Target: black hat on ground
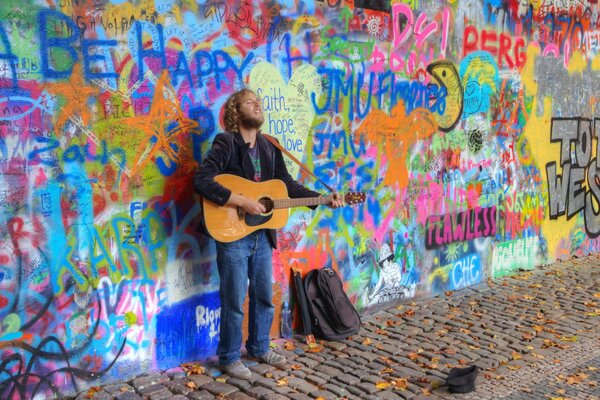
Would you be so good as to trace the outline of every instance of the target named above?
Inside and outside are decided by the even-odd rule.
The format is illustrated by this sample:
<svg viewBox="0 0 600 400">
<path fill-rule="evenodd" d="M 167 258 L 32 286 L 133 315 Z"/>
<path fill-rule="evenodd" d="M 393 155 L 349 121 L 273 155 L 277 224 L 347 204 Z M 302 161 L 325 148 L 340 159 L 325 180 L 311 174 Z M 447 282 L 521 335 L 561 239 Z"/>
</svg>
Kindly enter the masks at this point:
<svg viewBox="0 0 600 400">
<path fill-rule="evenodd" d="M 479 371 L 477 366 L 471 366 L 466 368 L 452 368 L 449 372 L 446 382 L 448 386 L 451 393 L 468 393 L 475 390 L 475 381 Z"/>
</svg>

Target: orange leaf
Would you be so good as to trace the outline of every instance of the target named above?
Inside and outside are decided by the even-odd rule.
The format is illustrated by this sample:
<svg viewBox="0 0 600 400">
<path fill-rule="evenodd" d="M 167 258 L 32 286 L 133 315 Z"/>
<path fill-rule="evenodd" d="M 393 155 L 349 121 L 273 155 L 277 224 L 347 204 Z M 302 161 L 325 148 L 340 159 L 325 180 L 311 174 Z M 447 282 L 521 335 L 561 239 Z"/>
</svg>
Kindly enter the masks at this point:
<svg viewBox="0 0 600 400">
<path fill-rule="evenodd" d="M 402 391 L 407 389 L 408 382 L 407 379 L 403 378 L 399 378 L 393 382 L 394 384 L 395 389 Z"/>
<path fill-rule="evenodd" d="M 280 386 L 284 386 L 288 385 L 288 378 L 283 378 L 279 380 L 277 380 L 277 385 Z"/>
<path fill-rule="evenodd" d="M 362 342 L 363 345 L 368 345 L 372 344 L 372 340 L 371 339 L 367 337 L 368 338 L 365 338 Z"/>
<path fill-rule="evenodd" d="M 192 389 L 196 389 L 198 386 L 194 383 L 196 382 L 190 381 L 189 381 L 184 385 Z"/>
<path fill-rule="evenodd" d="M 284 349 L 289 351 L 293 351 L 295 350 L 295 346 L 293 342 L 289 341 L 286 341 L 283 347 Z"/>
<path fill-rule="evenodd" d="M 383 390 L 387 388 L 392 385 L 388 382 L 384 382 L 386 381 L 382 382 L 379 382 L 375 385 L 378 390 Z"/>
<path fill-rule="evenodd" d="M 300 370 L 302 369 L 302 365 L 298 364 L 293 364 L 292 366 L 291 364 L 291 369 L 294 370 Z"/>
</svg>

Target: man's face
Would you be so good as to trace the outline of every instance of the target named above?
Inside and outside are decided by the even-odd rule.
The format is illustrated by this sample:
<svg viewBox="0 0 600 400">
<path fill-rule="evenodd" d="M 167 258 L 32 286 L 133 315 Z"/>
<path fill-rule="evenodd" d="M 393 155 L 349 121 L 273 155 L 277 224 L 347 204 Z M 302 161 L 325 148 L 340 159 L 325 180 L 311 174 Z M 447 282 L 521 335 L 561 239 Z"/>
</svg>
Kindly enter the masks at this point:
<svg viewBox="0 0 600 400">
<path fill-rule="evenodd" d="M 264 118 L 260 101 L 255 94 L 251 93 L 246 93 L 242 99 L 240 106 L 240 123 L 243 127 L 251 129 L 257 129 L 261 127 L 264 121 Z"/>
</svg>

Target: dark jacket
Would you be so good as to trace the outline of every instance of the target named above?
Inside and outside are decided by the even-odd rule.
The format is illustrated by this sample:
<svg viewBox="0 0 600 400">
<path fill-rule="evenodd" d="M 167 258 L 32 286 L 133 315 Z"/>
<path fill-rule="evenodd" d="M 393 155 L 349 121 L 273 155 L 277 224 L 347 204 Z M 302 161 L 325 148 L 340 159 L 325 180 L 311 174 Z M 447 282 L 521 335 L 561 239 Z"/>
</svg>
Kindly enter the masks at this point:
<svg viewBox="0 0 600 400">
<path fill-rule="evenodd" d="M 245 143 L 241 135 L 236 133 L 225 132 L 217 135 L 214 140 L 210 152 L 195 173 L 194 182 L 195 191 L 214 203 L 221 206 L 225 205 L 231 195 L 231 191 L 213 180 L 218 174 L 233 174 L 252 181 L 254 177 L 254 170 L 248 152 L 249 144 Z M 282 153 L 259 133 L 257 139 L 261 164 L 261 181 L 276 179 L 282 180 L 285 184 L 290 198 L 311 197 L 318 197 L 320 194 L 305 187 L 293 179 L 289 173 L 285 164 Z M 272 247 L 276 248 L 277 239 L 275 230 L 269 228 L 268 233 Z"/>
</svg>

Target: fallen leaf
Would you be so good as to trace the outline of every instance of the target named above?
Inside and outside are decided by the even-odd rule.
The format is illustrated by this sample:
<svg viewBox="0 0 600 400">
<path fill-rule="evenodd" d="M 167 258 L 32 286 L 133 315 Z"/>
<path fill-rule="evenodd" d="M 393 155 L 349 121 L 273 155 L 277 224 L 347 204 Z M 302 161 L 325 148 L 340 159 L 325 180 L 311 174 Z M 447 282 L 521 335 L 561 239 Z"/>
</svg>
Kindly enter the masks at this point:
<svg viewBox="0 0 600 400">
<path fill-rule="evenodd" d="M 427 396 L 431 394 L 430 389 L 428 388 L 421 388 L 422 393 Z"/>
<path fill-rule="evenodd" d="M 561 336 L 559 339 L 563 341 L 574 342 L 578 341 L 577 336 L 572 336 L 568 337 L 564 336 Z"/>
<path fill-rule="evenodd" d="M 592 295 L 594 296 L 592 297 L 600 298 L 600 293 L 596 293 Z"/>
<path fill-rule="evenodd" d="M 589 366 L 586 368 L 591 371 L 595 371 L 599 369 L 597 367 Z"/>
<path fill-rule="evenodd" d="M 320 344 L 316 343 L 313 342 L 308 345 L 308 350 L 307 348 L 306 352 L 313 353 L 318 353 L 323 351 L 324 350 L 322 346 Z"/>
<path fill-rule="evenodd" d="M 192 389 L 195 389 L 199 387 L 195 384 L 195 382 L 194 381 L 189 381 L 184 385 Z"/>
<path fill-rule="evenodd" d="M 372 340 L 371 339 L 367 337 L 368 338 L 365 338 L 362 342 L 363 345 L 368 345 L 372 344 Z"/>
<path fill-rule="evenodd" d="M 284 386 L 288 385 L 288 378 L 286 377 L 287 378 L 283 378 L 279 380 L 277 380 L 277 385 L 280 386 Z"/>
<path fill-rule="evenodd" d="M 445 292 L 446 297 L 447 296 L 451 296 L 453 292 L 454 291 L 449 290 Z"/>
<path fill-rule="evenodd" d="M 223 383 L 226 383 L 226 378 L 221 377 L 217 377 L 215 380 L 215 381 Z"/>
<path fill-rule="evenodd" d="M 296 347 L 295 347 L 294 343 L 290 341 L 286 341 L 283 347 L 286 350 L 290 351 L 294 351 Z"/>
<path fill-rule="evenodd" d="M 292 364 L 291 367 L 292 370 L 300 370 L 302 369 L 302 365 L 298 364 Z"/>
<path fill-rule="evenodd" d="M 544 329 L 544 327 L 540 325 L 532 325 L 532 329 L 534 329 L 537 333 L 538 331 L 538 333 L 543 331 Z"/>
<path fill-rule="evenodd" d="M 403 391 L 407 389 L 408 381 L 408 380 L 404 378 L 400 378 L 391 382 L 394 384 L 394 388 L 398 390 Z"/>
<path fill-rule="evenodd" d="M 383 381 L 384 382 L 379 382 L 375 385 L 378 390 L 383 390 L 391 386 L 391 383 Z"/>
<path fill-rule="evenodd" d="M 518 370 L 522 367 L 518 365 L 507 365 L 507 368 L 510 370 L 514 370 L 512 371 Z"/>
<path fill-rule="evenodd" d="M 515 360 L 520 360 L 522 358 L 521 354 L 520 354 L 517 352 L 513 351 L 512 354 L 512 359 Z"/>
<path fill-rule="evenodd" d="M 387 367 L 383 369 L 378 373 L 382 375 L 383 374 L 388 374 L 395 371 L 393 370 L 395 369 L 388 367 Z"/>
<path fill-rule="evenodd" d="M 267 372 L 264 376 L 267 378 L 271 378 L 273 377 L 272 373 Z"/>
</svg>

